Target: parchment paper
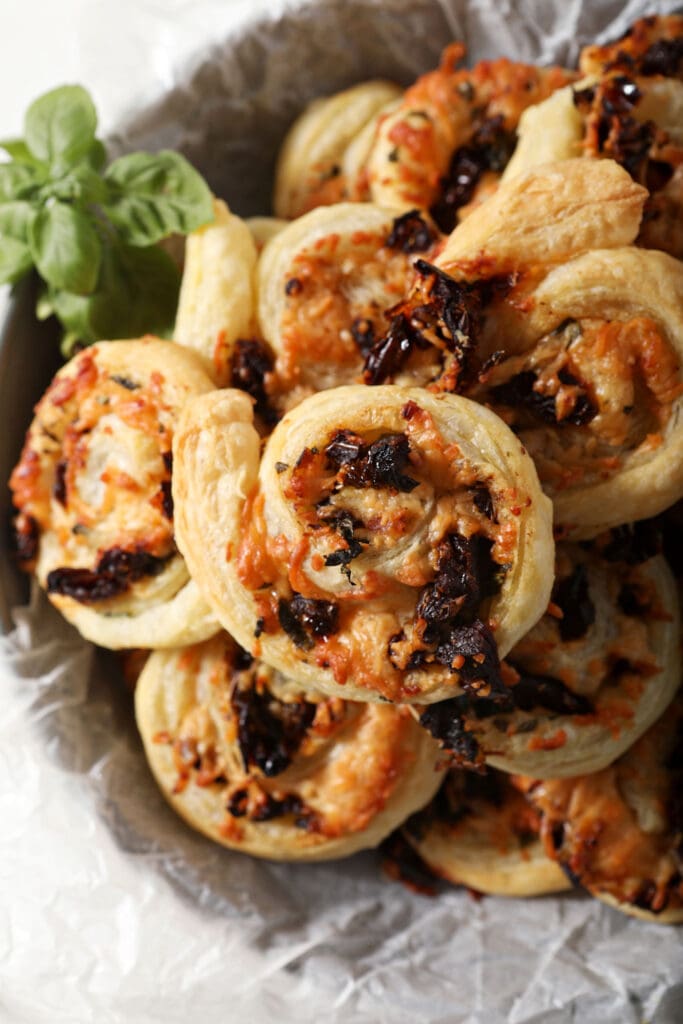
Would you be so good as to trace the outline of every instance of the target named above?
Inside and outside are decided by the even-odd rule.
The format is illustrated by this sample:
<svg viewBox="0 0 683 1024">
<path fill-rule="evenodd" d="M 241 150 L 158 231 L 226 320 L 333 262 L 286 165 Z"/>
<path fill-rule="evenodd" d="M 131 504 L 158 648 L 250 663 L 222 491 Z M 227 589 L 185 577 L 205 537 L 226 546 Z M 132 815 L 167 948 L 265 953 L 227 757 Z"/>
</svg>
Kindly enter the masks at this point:
<svg viewBox="0 0 683 1024">
<path fill-rule="evenodd" d="M 563 1024 L 567 1021 L 608 1024 L 676 1024 L 683 1021 L 683 930 L 636 922 L 580 895 L 526 901 L 489 898 L 478 901 L 453 888 L 430 900 L 382 878 L 374 853 L 331 864 L 300 867 L 268 864 L 222 850 L 188 830 L 166 806 L 149 774 L 133 722 L 132 703 L 113 656 L 93 652 L 37 594 L 29 608 L 15 612 L 15 632 L 0 642 L 0 764 L 0 1022 L 73 1022 L 302 1021 L 473 1024 Z M 180 146 L 207 175 L 213 187 L 241 213 L 266 212 L 272 160 L 285 129 L 306 100 L 371 75 L 387 75 L 405 82 L 435 63 L 441 48 L 452 36 L 466 39 L 472 59 L 503 54 L 523 59 L 572 61 L 587 38 L 616 36 L 644 10 L 672 11 L 676 4 L 512 0 L 348 2 L 325 0 L 310 5 L 272 4 L 275 15 L 252 30 L 217 38 L 210 19 L 226 6 L 198 0 L 191 5 L 197 45 L 181 46 L 182 22 L 189 4 L 146 4 L 137 30 L 140 53 L 163 68 L 158 103 L 124 119 L 113 148 Z M 80 26 L 85 68 L 92 63 L 94 32 L 106 32 L 107 21 Z M 23 424 L 3 424 L 0 443 L 18 446 Z M 240 4 L 234 23 L 248 21 L 248 5 Z"/>
</svg>

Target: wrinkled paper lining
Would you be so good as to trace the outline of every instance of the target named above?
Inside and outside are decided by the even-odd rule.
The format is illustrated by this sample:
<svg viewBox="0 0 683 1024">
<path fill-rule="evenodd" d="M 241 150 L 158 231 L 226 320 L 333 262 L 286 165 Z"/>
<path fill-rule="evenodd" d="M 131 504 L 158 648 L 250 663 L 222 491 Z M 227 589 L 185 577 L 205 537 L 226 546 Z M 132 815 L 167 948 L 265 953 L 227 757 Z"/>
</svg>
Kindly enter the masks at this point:
<svg viewBox="0 0 683 1024">
<path fill-rule="evenodd" d="M 606 1024 L 674 1024 L 683 1020 L 683 930 L 637 922 L 579 894 L 522 901 L 487 898 L 477 901 L 462 891 L 447 888 L 434 900 L 382 878 L 377 855 L 370 852 L 328 865 L 275 865 L 223 850 L 191 831 L 166 806 L 147 768 L 133 720 L 132 697 L 121 678 L 116 657 L 86 645 L 37 592 L 29 606 L 16 611 L 13 634 L 0 641 L 3 708 L 0 730 L 2 828 L 0 840 L 0 1020 L 9 1022 L 152 1021 L 296 1021 L 324 1018 L 331 1022 L 487 1024 L 561 1024 L 570 1020 Z M 467 41 L 471 60 L 503 54 L 525 60 L 573 62 L 584 41 L 615 37 L 642 12 L 673 10 L 676 5 L 568 0 L 473 0 L 466 2 L 321 0 L 306 11 L 278 2 L 278 17 L 212 42 L 209 48 L 178 61 L 166 94 L 143 113 L 127 117 L 113 140 L 113 149 L 178 147 L 203 170 L 215 190 L 243 215 L 267 212 L 273 160 L 283 133 L 306 101 L 369 76 L 389 76 L 406 83 L 436 62 L 442 46 L 453 37 Z M 146 53 L 162 47 L 167 68 L 171 9 L 145 6 Z M 215 2 L 198 0 L 192 6 L 196 18 L 210 18 Z M 84 34 L 84 65 L 93 60 L 93 24 Z M 23 426 L 2 442 L 18 445 Z"/>
</svg>

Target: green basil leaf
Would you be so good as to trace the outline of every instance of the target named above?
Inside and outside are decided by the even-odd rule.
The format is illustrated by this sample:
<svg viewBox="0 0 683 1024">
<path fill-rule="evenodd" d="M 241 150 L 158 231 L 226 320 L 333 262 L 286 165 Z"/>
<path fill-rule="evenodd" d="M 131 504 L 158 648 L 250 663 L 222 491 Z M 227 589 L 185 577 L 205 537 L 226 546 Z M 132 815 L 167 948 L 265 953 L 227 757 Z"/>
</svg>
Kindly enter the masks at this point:
<svg viewBox="0 0 683 1024">
<path fill-rule="evenodd" d="M 44 163 L 36 158 L 29 150 L 24 140 L 20 139 L 13 139 L 0 141 L 0 149 L 3 149 L 12 159 L 18 163 L 29 165 L 37 169 L 42 169 L 44 175 L 47 169 Z"/>
<path fill-rule="evenodd" d="M 34 168 L 20 163 L 5 163 L 0 165 L 0 204 L 12 200 L 25 198 L 38 188 L 41 182 L 40 176 Z"/>
<path fill-rule="evenodd" d="M 35 215 L 35 210 L 32 204 L 26 201 L 16 201 L 0 204 L 0 232 L 4 237 L 8 236 L 28 244 L 30 227 Z"/>
<path fill-rule="evenodd" d="M 29 242 L 35 264 L 40 274 L 52 287 L 86 295 L 96 287 L 101 259 L 101 242 L 90 218 L 77 208 L 54 200 L 39 210 L 32 223 L 29 235 Z"/>
<path fill-rule="evenodd" d="M 145 248 L 133 247 L 125 249 L 122 253 L 123 264 L 134 300 L 130 312 L 129 337 L 136 337 L 148 333 L 160 336 L 170 335 L 174 325 L 181 279 L 180 271 L 169 255 L 157 245 Z"/>
<path fill-rule="evenodd" d="M 108 187 L 99 174 L 84 162 L 79 164 L 70 171 L 44 184 L 38 194 L 39 200 L 43 202 L 49 199 L 53 199 L 82 206 L 90 204 L 99 204 L 107 201 L 110 194 Z"/>
<path fill-rule="evenodd" d="M 24 276 L 33 267 L 33 261 L 29 247 L 25 244 L 14 239 L 5 237 L 0 232 L 0 284 L 10 284 L 14 283 Z"/>
<path fill-rule="evenodd" d="M 100 273 L 96 289 L 89 295 L 77 295 L 61 289 L 50 289 L 48 296 L 41 299 L 40 313 L 55 313 L 66 330 L 62 343 L 62 351 L 68 356 L 76 342 L 89 344 L 97 340 L 136 337 L 149 333 L 163 336 L 170 333 L 174 322 L 180 284 L 180 273 L 170 257 L 158 247 L 113 249 L 104 247 Z"/>
<path fill-rule="evenodd" d="M 31 104 L 25 117 L 25 135 L 28 148 L 35 158 L 50 164 L 65 168 L 75 164 L 91 151 L 95 138 L 97 119 L 95 108 L 87 91 L 79 85 L 60 87 L 43 95 Z"/>
<path fill-rule="evenodd" d="M 212 197 L 209 188 L 201 177 L 182 156 L 171 151 L 162 151 L 157 154 L 140 153 L 127 155 L 113 162 L 105 173 L 105 180 L 111 185 L 114 195 L 104 210 L 119 231 L 124 242 L 133 246 L 148 246 L 173 233 L 188 233 L 213 219 Z"/>
<path fill-rule="evenodd" d="M 15 283 L 33 267 L 33 260 L 28 241 L 28 236 L 31 222 L 35 214 L 32 206 L 26 202 L 13 202 L 0 205 L 0 284 Z"/>
<path fill-rule="evenodd" d="M 99 139 L 95 139 L 89 150 L 85 155 L 84 159 L 93 170 L 99 172 L 104 168 L 107 157 L 105 145 Z"/>
</svg>

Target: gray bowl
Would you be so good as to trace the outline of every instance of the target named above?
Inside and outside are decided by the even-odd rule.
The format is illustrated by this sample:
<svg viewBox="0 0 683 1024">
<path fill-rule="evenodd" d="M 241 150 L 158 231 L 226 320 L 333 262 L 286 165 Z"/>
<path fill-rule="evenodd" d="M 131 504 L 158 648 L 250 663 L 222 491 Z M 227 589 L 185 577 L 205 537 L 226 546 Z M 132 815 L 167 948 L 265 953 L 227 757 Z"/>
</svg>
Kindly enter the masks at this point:
<svg viewBox="0 0 683 1024">
<path fill-rule="evenodd" d="M 652 1015 L 667 1002 L 666 989 L 680 972 L 680 943 L 673 937 L 575 897 L 512 903 L 493 899 L 477 905 L 453 889 L 434 902 L 381 880 L 374 854 L 360 854 L 341 864 L 310 865 L 304 868 L 258 862 L 221 849 L 187 829 L 165 805 L 146 768 L 126 693 L 107 654 L 98 654 L 88 680 L 57 672 L 21 705 L 56 769 L 80 775 L 95 812 L 126 859 L 134 858 L 160 900 L 180 899 L 195 916 L 195 934 L 187 936 L 191 956 L 200 954 L 205 928 L 220 929 L 229 947 L 250 949 L 248 962 L 259 967 L 259 993 L 273 1012 L 258 1019 L 305 1020 L 321 1008 L 331 1021 L 486 1021 L 575 1019 L 621 1022 L 645 1016 L 662 1021 L 682 1018 Z M 614 35 L 643 9 L 639 1 L 605 0 L 574 11 L 571 40 L 552 33 L 558 4 L 540 0 L 496 5 L 453 0 L 321 0 L 215 47 L 189 77 L 160 102 L 121 127 L 111 142 L 112 150 L 180 148 L 238 213 L 248 215 L 268 212 L 274 156 L 287 128 L 306 101 L 368 77 L 387 76 L 404 83 L 436 63 L 442 46 L 454 37 L 468 41 L 472 60 L 503 54 L 521 59 L 571 61 L 579 44 L 611 21 Z M 15 569 L 9 549 L 10 501 L 5 481 L 18 457 L 32 409 L 59 362 L 56 328 L 33 318 L 34 286 L 29 281 L 16 290 L 0 334 L 0 476 L 3 480 L 0 537 L 0 614 L 5 630 L 10 628 L 10 608 L 25 599 L 28 587 Z M 193 1008 L 226 1019 L 256 1019 L 254 998 L 238 961 L 223 966 L 231 1002 L 216 1003 L 208 992 Z M 54 650 L 71 654 L 80 642 L 45 601 L 39 608 L 40 636 L 60 636 Z M 182 1003 L 160 992 L 154 995 L 155 1019 L 176 1019 Z M 659 952 L 641 968 L 630 953 L 648 932 Z M 141 1004 L 111 1004 L 112 1020 L 149 1019 L 135 1014 Z M 74 927 L 86 919 L 87 888 L 69 909 Z M 80 970 L 67 942 L 49 978 L 65 964 Z M 155 950 L 138 951 L 150 977 L 156 976 Z M 30 688 L 31 663 L 24 660 L 22 687 Z M 191 974 L 179 946 L 177 966 Z M 309 1000 L 310 1012 L 301 1014 L 300 996 Z M 668 992 L 679 1009 L 680 990 Z"/>
</svg>

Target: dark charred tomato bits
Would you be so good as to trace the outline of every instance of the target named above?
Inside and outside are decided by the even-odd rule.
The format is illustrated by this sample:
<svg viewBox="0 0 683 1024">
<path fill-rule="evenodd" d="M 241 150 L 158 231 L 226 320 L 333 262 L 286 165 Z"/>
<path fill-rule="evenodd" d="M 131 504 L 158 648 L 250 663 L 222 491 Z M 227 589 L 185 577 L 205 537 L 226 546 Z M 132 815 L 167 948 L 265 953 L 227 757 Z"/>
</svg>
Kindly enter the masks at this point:
<svg viewBox="0 0 683 1024">
<path fill-rule="evenodd" d="M 290 793 L 280 800 L 264 792 L 264 799 L 257 804 L 250 816 L 250 820 L 254 822 L 261 822 L 293 814 L 297 816 L 295 826 L 301 828 L 308 828 L 311 816 L 310 810 L 300 798 Z"/>
<path fill-rule="evenodd" d="M 418 258 L 415 262 L 415 268 L 421 277 L 414 287 L 410 297 L 389 312 L 390 327 L 386 335 L 378 341 L 366 359 L 364 370 L 365 383 L 374 385 L 382 383 L 401 369 L 415 349 L 441 348 L 454 356 L 458 369 L 458 379 L 461 384 L 471 375 L 475 344 L 481 327 L 484 307 L 497 297 L 503 297 L 515 283 L 514 277 L 498 277 L 472 283 L 458 282 L 424 260 Z"/>
<path fill-rule="evenodd" d="M 232 357 L 231 374 L 231 386 L 244 391 L 254 399 L 256 412 L 269 427 L 277 423 L 278 413 L 271 407 L 264 378 L 272 371 L 273 365 L 272 358 L 262 343 L 258 341 L 241 339 L 236 342 Z"/>
<path fill-rule="evenodd" d="M 376 342 L 375 328 L 373 322 L 369 319 L 365 317 L 356 317 L 351 324 L 351 335 L 361 354 L 365 358 L 373 348 Z"/>
<path fill-rule="evenodd" d="M 316 714 L 316 704 L 302 700 L 287 702 L 279 701 L 266 690 L 260 692 L 253 684 L 242 688 L 239 684 L 234 686 L 231 695 L 231 703 L 238 722 L 238 742 L 245 770 L 255 766 L 268 777 L 273 777 L 283 772 L 289 765 L 311 725 Z"/>
<path fill-rule="evenodd" d="M 379 339 L 367 353 L 364 369 L 364 379 L 367 384 L 378 385 L 401 370 L 413 351 L 418 348 L 426 348 L 428 344 L 425 340 L 419 328 L 413 326 L 408 316 L 401 312 L 391 316 L 390 326 L 385 336 Z"/>
<path fill-rule="evenodd" d="M 447 174 L 440 182 L 440 197 L 430 210 L 435 221 L 443 232 L 449 234 L 456 227 L 458 210 L 472 199 L 476 186 L 486 171 L 502 172 L 507 165 L 516 145 L 516 133 L 507 129 L 502 115 L 497 115 L 479 123 L 468 143 L 460 147 L 454 152 Z"/>
<path fill-rule="evenodd" d="M 93 603 L 109 599 L 121 595 L 130 587 L 128 581 L 109 574 L 100 573 L 95 570 L 64 567 L 53 570 L 47 576 L 47 593 L 70 597 L 82 603 Z"/>
<path fill-rule="evenodd" d="M 113 548 L 104 552 L 94 570 L 65 567 L 52 570 L 47 577 L 47 592 L 70 597 L 82 603 L 92 603 L 108 599 L 125 593 L 133 583 L 145 577 L 158 575 L 164 568 L 170 556 L 161 557 L 153 555 L 143 550 L 129 551 L 119 548 Z"/>
<path fill-rule="evenodd" d="M 493 596 L 500 588 L 495 574 L 498 568 L 491 558 L 492 541 L 479 534 L 466 538 L 453 534 L 447 536 L 438 547 L 437 571 L 434 580 L 423 589 L 418 600 L 415 614 L 421 639 L 428 644 L 438 642 L 457 620 L 467 623 L 473 620 L 480 604 L 485 598 Z"/>
<path fill-rule="evenodd" d="M 683 74 L 683 37 L 671 39 L 661 39 L 652 44 L 636 64 L 637 72 L 645 76 L 660 75 L 673 78 Z"/>
<path fill-rule="evenodd" d="M 297 296 L 303 291 L 303 285 L 300 279 L 293 277 L 288 279 L 285 285 L 285 292 L 287 296 Z"/>
<path fill-rule="evenodd" d="M 161 497 L 161 508 L 164 515 L 169 521 L 173 521 L 174 507 L 172 493 L 172 485 L 170 480 L 166 480 L 161 483 L 160 489 Z"/>
<path fill-rule="evenodd" d="M 673 168 L 661 161 L 650 159 L 652 146 L 656 141 L 658 131 L 656 125 L 650 121 L 637 120 L 633 115 L 633 110 L 642 97 L 636 83 L 630 77 L 623 75 L 614 75 L 599 85 L 574 91 L 574 103 L 588 118 L 588 136 L 592 145 L 599 154 L 610 157 L 624 167 L 633 178 L 653 191 L 657 191 L 665 185 L 673 172 Z"/>
<path fill-rule="evenodd" d="M 248 798 L 249 796 L 247 788 L 240 788 L 231 792 L 226 805 L 226 809 L 232 817 L 239 818 L 246 816 L 248 808 Z"/>
<path fill-rule="evenodd" d="M 66 478 L 67 464 L 66 460 L 59 460 L 56 465 L 55 470 L 55 476 L 52 489 L 52 494 L 56 501 L 60 503 L 62 506 L 66 506 L 67 496 Z"/>
<path fill-rule="evenodd" d="M 340 467 L 340 480 L 344 485 L 356 487 L 391 488 L 401 492 L 409 492 L 419 485 L 419 481 L 401 472 L 409 462 L 410 444 L 405 434 L 395 434 L 387 435 L 368 445 L 364 444 L 362 439 L 348 431 L 339 431 L 325 449 L 325 454 L 331 465 Z"/>
<path fill-rule="evenodd" d="M 624 583 L 620 589 L 617 601 L 620 610 L 626 615 L 633 617 L 647 617 L 651 610 L 651 600 L 649 595 L 643 592 L 641 588 L 634 584 Z"/>
<path fill-rule="evenodd" d="M 358 487 L 391 488 L 401 492 L 409 492 L 419 485 L 419 481 L 401 472 L 409 461 L 410 445 L 407 437 L 401 433 L 382 437 L 368 446 L 364 446 L 357 459 L 347 465 L 343 472 L 343 484 Z"/>
<path fill-rule="evenodd" d="M 597 414 L 597 407 L 581 389 L 580 381 L 567 371 L 560 371 L 564 377 L 557 376 L 559 383 L 577 388 L 573 406 L 562 418 L 557 417 L 556 396 L 541 393 L 535 389 L 537 377 L 533 371 L 527 370 L 515 375 L 507 381 L 493 388 L 491 393 L 497 402 L 512 408 L 521 407 L 544 422 L 557 426 L 567 425 L 582 426 L 590 422 Z"/>
<path fill-rule="evenodd" d="M 130 378 L 123 375 L 113 374 L 110 379 L 127 390 L 131 391 L 139 389 L 141 385 L 134 381 Z"/>
<path fill-rule="evenodd" d="M 612 529 L 600 551 L 603 558 L 610 562 L 623 562 L 629 565 L 638 565 L 648 560 L 661 552 L 661 533 L 656 522 L 649 520 L 644 520 L 631 524 L 626 524 Z"/>
<path fill-rule="evenodd" d="M 239 672 L 244 671 L 251 667 L 254 661 L 254 657 L 246 650 L 236 644 L 236 649 L 230 666 L 234 672 Z"/>
<path fill-rule="evenodd" d="M 348 430 L 339 430 L 334 436 L 324 451 L 327 458 L 332 466 L 340 467 L 352 462 L 359 458 L 364 445 L 361 437 Z"/>
<path fill-rule="evenodd" d="M 564 715 L 580 715 L 591 714 L 594 710 L 591 701 L 584 696 L 574 693 L 559 679 L 549 676 L 527 674 L 514 665 L 521 679 L 509 689 L 515 707 L 521 710 L 528 711 L 538 707 Z"/>
<path fill-rule="evenodd" d="M 572 641 L 583 637 L 595 620 L 595 607 L 590 595 L 587 571 L 585 565 L 581 564 L 576 566 L 570 575 L 557 580 L 553 588 L 551 600 L 562 610 L 563 616 L 558 622 L 558 626 L 562 642 Z"/>
<path fill-rule="evenodd" d="M 338 631 L 338 606 L 333 602 L 306 598 L 296 592 L 291 600 L 280 599 L 278 605 L 278 616 L 280 625 L 297 647 L 307 650 L 314 646 L 315 640 L 328 638 Z"/>
<path fill-rule="evenodd" d="M 435 239 L 435 235 L 418 210 L 414 209 L 407 212 L 394 220 L 392 228 L 386 242 L 387 247 L 401 251 L 406 254 L 411 254 L 428 250 Z"/>
<path fill-rule="evenodd" d="M 492 522 L 496 522 L 493 500 L 489 490 L 484 483 L 479 482 L 471 488 L 474 507 L 483 515 Z"/>
<path fill-rule="evenodd" d="M 455 626 L 451 629 L 447 637 L 439 645 L 435 653 L 435 661 L 457 672 L 459 683 L 466 692 L 475 696 L 481 695 L 494 700 L 499 697 L 507 699 L 508 691 L 501 678 L 500 664 L 496 642 L 491 629 L 480 620 L 475 620 L 471 625 Z"/>
<path fill-rule="evenodd" d="M 161 505 L 162 512 L 168 520 L 173 521 L 174 509 L 172 494 L 172 485 L 170 477 L 172 473 L 173 458 L 172 451 L 168 451 L 161 454 L 166 471 L 169 475 L 169 479 L 163 480 L 160 487 Z"/>
<path fill-rule="evenodd" d="M 626 76 L 617 76 L 607 80 L 602 87 L 602 104 L 604 112 L 608 114 L 628 114 L 641 99 L 641 94 L 635 82 Z"/>
<path fill-rule="evenodd" d="M 441 743 L 445 750 L 454 754 L 456 758 L 463 762 L 472 764 L 476 762 L 479 751 L 479 746 L 474 736 L 466 731 L 462 718 L 462 707 L 458 697 L 432 704 L 424 710 L 420 716 L 420 724 L 436 739 Z"/>
<path fill-rule="evenodd" d="M 16 518 L 14 528 L 12 532 L 12 545 L 17 559 L 22 565 L 27 567 L 35 560 L 38 551 L 40 528 L 34 517 L 22 513 Z"/>
</svg>

